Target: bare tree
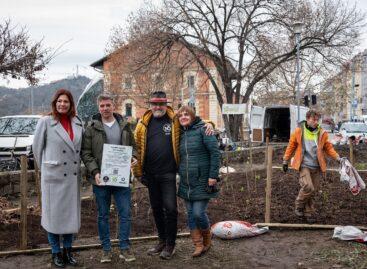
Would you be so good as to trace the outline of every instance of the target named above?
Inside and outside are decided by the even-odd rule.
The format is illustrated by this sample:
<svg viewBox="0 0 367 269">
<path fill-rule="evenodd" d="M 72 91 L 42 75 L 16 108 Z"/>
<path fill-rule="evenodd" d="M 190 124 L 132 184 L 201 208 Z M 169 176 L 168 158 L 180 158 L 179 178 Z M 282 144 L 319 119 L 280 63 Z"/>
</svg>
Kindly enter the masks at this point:
<svg viewBox="0 0 367 269">
<path fill-rule="evenodd" d="M 43 48 L 42 41 L 32 43 L 29 38 L 26 28 L 21 28 L 19 31 L 16 26 L 12 26 L 10 20 L 5 20 L 0 26 L 0 75 L 4 78 L 8 78 L 19 79 L 24 78 L 31 84 L 36 84 L 38 80 L 36 77 L 37 72 L 43 70 L 53 57 L 53 55 L 49 49 Z"/>
<path fill-rule="evenodd" d="M 297 104 L 296 64 L 295 61 L 289 61 L 279 65 L 275 70 L 257 84 L 253 94 L 257 104 L 262 105 L 282 104 L 286 105 L 291 104 Z M 339 72 L 340 67 L 341 66 L 335 63 L 328 63 L 323 61 L 322 57 L 320 57 L 316 51 L 310 51 L 313 55 L 301 55 L 300 59 L 301 65 L 300 71 L 302 75 L 300 78 L 300 86 L 301 98 L 307 95 L 309 97 L 314 94 L 319 94 L 323 91 L 323 87 L 326 81 L 336 73 Z"/>
<path fill-rule="evenodd" d="M 143 48 L 150 47 L 151 53 L 146 55 L 142 65 L 147 66 L 156 59 L 162 59 L 172 49 L 175 42 L 179 42 L 190 52 L 191 57 L 206 74 L 216 93 L 220 106 L 225 103 L 246 103 L 254 89 L 278 67 L 287 62 L 294 61 L 296 53 L 296 45 L 294 44 L 293 25 L 296 21 L 302 21 L 304 25 L 300 48 L 304 55 L 311 55 L 316 54 L 318 59 L 324 62 L 336 64 L 345 60 L 358 43 L 361 29 L 364 25 L 364 15 L 358 11 L 355 6 L 349 6 L 347 2 L 340 0 L 327 0 L 321 1 L 303 0 L 164 0 L 161 8 L 145 7 L 130 17 L 129 33 L 121 39 L 127 42 L 141 40 L 149 33 L 153 33 L 150 39 L 144 39 Z M 225 126 L 233 140 L 239 139 L 239 130 L 243 117 L 239 115 L 223 115 Z M 216 80 L 205 61 L 209 58 L 213 62 L 220 77 L 220 81 Z M 224 91 L 221 90 L 220 84 L 223 84 Z M 142 28 L 142 24 L 150 26 Z"/>
</svg>

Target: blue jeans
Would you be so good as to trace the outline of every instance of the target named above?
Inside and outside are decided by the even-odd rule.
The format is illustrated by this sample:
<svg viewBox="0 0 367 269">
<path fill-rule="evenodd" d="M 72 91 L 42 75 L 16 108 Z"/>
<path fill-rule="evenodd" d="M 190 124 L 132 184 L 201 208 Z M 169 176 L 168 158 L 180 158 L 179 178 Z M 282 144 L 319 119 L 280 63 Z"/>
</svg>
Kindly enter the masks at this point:
<svg viewBox="0 0 367 269">
<path fill-rule="evenodd" d="M 48 232 L 48 240 L 52 250 L 52 253 L 57 253 L 61 252 L 60 245 L 60 236 L 64 237 L 63 238 L 63 247 L 66 248 L 72 248 L 73 234 L 65 234 L 61 235 Z"/>
<path fill-rule="evenodd" d="M 208 206 L 209 200 L 203 200 L 193 201 L 185 200 L 186 210 L 187 208 L 188 220 L 188 225 L 190 230 L 198 229 L 205 230 L 209 228 L 210 224 L 208 216 L 206 212 L 206 210 Z"/>
<path fill-rule="evenodd" d="M 111 198 L 113 194 L 115 202 L 118 211 L 119 221 L 119 245 L 120 249 L 127 249 L 130 247 L 130 243 L 129 238 L 131 226 L 131 191 L 129 187 L 101 186 L 93 185 L 93 190 L 94 194 L 95 194 L 98 212 L 98 231 L 102 246 L 104 251 L 111 251 L 110 232 L 110 227 L 109 222 L 110 212 Z"/>
</svg>

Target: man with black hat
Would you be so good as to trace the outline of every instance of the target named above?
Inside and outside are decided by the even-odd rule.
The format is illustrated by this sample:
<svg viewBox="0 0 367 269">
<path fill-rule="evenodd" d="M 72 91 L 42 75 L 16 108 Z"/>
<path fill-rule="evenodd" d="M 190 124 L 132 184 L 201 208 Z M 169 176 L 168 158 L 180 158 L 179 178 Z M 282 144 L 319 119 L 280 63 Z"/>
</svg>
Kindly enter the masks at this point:
<svg viewBox="0 0 367 269">
<path fill-rule="evenodd" d="M 179 141 L 180 125 L 171 106 L 167 106 L 168 101 L 165 92 L 161 91 L 157 91 L 152 93 L 149 101 L 150 105 L 150 109 L 146 111 L 137 125 L 135 132 L 135 139 L 139 157 L 137 165 L 134 168 L 134 176 L 141 182 L 148 187 L 150 201 L 156 226 L 158 231 L 159 243 L 147 251 L 149 255 L 159 255 L 163 259 L 170 259 L 174 253 L 175 243 L 177 231 L 177 209 L 176 186 L 176 179 L 177 167 L 179 160 Z M 212 132 L 211 124 L 207 125 L 207 134 Z"/>
</svg>

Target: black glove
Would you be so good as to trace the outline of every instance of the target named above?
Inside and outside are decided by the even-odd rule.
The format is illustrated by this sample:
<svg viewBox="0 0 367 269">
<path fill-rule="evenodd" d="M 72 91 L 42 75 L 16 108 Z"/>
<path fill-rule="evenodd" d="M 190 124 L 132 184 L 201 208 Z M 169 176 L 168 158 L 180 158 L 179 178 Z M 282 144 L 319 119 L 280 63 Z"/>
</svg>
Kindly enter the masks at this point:
<svg viewBox="0 0 367 269">
<path fill-rule="evenodd" d="M 288 163 L 287 162 L 283 162 L 283 164 L 282 168 L 284 173 L 286 173 L 288 170 Z"/>
<path fill-rule="evenodd" d="M 206 191 L 208 194 L 215 193 L 219 191 L 219 186 L 218 188 L 217 184 L 211 186 L 207 185 L 206 187 Z"/>
</svg>

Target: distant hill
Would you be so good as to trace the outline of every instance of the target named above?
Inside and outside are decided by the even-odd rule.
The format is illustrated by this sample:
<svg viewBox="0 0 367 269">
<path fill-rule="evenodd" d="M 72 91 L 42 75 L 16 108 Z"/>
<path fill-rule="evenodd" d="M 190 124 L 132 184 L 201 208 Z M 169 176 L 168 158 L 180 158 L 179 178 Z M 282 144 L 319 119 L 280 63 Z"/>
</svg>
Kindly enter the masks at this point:
<svg viewBox="0 0 367 269">
<path fill-rule="evenodd" d="M 34 86 L 18 89 L 13 89 L 5 87 L 0 87 L 0 116 L 23 114 L 31 114 L 31 91 L 33 88 L 33 98 L 34 114 L 38 114 L 50 111 L 50 105 L 51 99 L 55 91 L 61 88 L 69 89 L 73 95 L 75 103 L 75 106 L 79 97 L 87 85 L 90 81 L 90 79 L 84 76 L 79 76 L 77 77 L 67 78 L 49 83 L 41 86 Z"/>
</svg>

